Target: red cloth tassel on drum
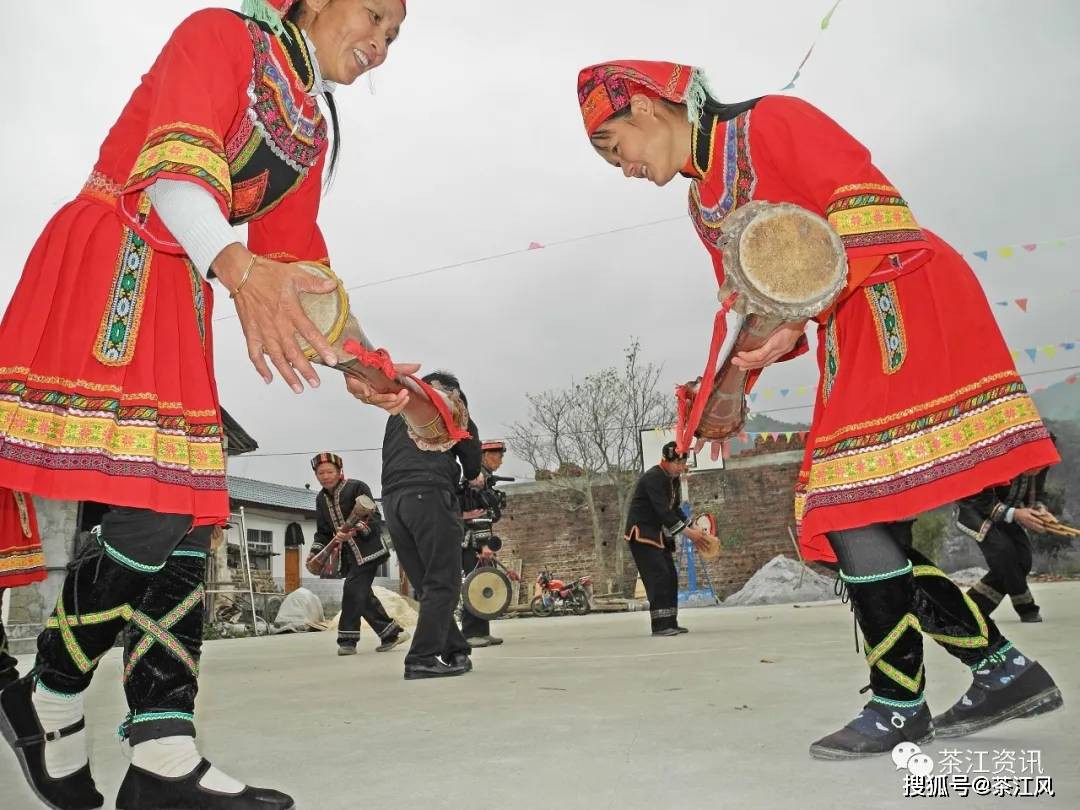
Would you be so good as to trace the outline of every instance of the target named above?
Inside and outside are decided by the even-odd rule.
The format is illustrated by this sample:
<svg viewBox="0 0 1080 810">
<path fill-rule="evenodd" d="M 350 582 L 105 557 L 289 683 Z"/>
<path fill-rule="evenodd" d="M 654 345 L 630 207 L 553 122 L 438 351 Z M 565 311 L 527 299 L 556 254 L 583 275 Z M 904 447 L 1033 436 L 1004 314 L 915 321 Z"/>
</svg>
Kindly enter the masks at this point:
<svg viewBox="0 0 1080 810">
<path fill-rule="evenodd" d="M 681 453 L 687 453 L 693 439 L 714 384 L 719 351 L 727 335 L 727 324 L 726 317 L 739 293 L 733 292 L 722 303 L 715 317 L 712 338 L 706 366 L 697 393 L 690 390 L 689 384 L 679 385 L 676 390 L 678 417 L 675 433 L 677 450 Z"/>
<path fill-rule="evenodd" d="M 387 350 L 381 349 L 369 350 L 354 339 L 350 338 L 343 343 L 343 349 L 353 355 L 361 365 L 375 369 L 391 380 L 397 379 L 399 375 Z M 405 375 L 416 384 L 432 403 L 447 428 L 449 437 L 457 441 L 470 438 L 469 432 L 456 424 L 444 398 L 426 382 L 412 375 Z"/>
</svg>

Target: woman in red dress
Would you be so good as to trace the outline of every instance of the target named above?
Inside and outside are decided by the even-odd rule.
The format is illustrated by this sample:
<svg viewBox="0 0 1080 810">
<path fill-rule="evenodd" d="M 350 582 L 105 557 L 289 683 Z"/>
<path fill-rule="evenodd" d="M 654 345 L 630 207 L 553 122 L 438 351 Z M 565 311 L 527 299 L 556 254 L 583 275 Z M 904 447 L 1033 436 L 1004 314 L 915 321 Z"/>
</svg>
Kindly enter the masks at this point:
<svg viewBox="0 0 1080 810">
<path fill-rule="evenodd" d="M 329 139 L 320 96 L 337 122 L 331 91 L 381 64 L 405 16 L 405 0 L 245 0 L 243 14 L 223 9 L 202 10 L 180 23 L 103 142 L 97 163 L 79 194 L 53 217 L 34 246 L 0 327 L 0 486 L 45 497 L 110 503 L 97 539 L 72 567 L 40 643 L 34 672 L 0 692 L 0 723 L 35 793 L 52 808 L 101 807 L 87 759 L 82 696 L 100 659 L 124 632 L 124 685 L 130 710 L 121 732 L 132 745 L 132 761 L 116 801 L 116 807 L 287 808 L 294 804 L 284 793 L 245 786 L 202 761 L 195 746 L 193 716 L 203 624 L 203 579 L 211 529 L 229 517 L 221 420 L 212 359 L 212 289 L 207 279 L 216 276 L 234 301 L 255 369 L 270 382 L 268 359 L 296 392 L 319 381 L 296 341 L 300 333 L 331 362 L 330 348 L 300 310 L 297 292 L 330 292 L 333 282 L 315 282 L 289 262 L 329 260 L 317 220 Z M 367 396 L 367 401 L 393 408 L 397 398 Z M 231 227 L 248 224 L 246 247 Z"/>
<path fill-rule="evenodd" d="M 1062 705 L 1059 690 L 1042 667 L 1019 653 L 939 569 L 912 549 L 912 517 L 1059 458 L 1017 372 L 975 276 L 954 248 L 918 224 L 905 200 L 872 163 L 869 150 L 819 110 L 795 97 L 767 96 L 731 106 L 714 101 L 699 69 L 670 63 L 626 61 L 595 65 L 579 72 L 578 97 L 592 147 L 626 175 L 665 185 L 679 173 L 690 180 L 690 215 L 722 283 L 721 223 L 729 213 L 751 200 L 794 203 L 827 218 L 846 246 L 850 278 L 836 305 L 818 318 L 818 362 L 822 374 L 795 501 L 803 552 L 808 559 L 837 561 L 865 639 L 873 696 L 853 722 L 810 746 L 815 758 L 845 759 L 889 752 L 896 743 L 967 734 L 1012 718 L 1045 712 Z M 924 702 L 923 631 L 973 670 L 973 686 L 949 711 L 933 719 Z M 739 355 L 732 362 L 753 371 L 806 352 L 805 322 L 782 325 L 760 350 Z"/>
</svg>

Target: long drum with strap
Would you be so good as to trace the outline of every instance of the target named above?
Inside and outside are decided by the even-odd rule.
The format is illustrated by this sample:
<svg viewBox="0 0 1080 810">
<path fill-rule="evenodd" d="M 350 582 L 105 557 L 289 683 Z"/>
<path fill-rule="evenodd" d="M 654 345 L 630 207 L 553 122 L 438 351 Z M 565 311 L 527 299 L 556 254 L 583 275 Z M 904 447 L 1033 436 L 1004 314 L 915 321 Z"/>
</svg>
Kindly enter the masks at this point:
<svg viewBox="0 0 1080 810">
<path fill-rule="evenodd" d="M 677 437 L 681 449 L 686 450 L 692 439 L 720 441 L 740 432 L 747 415 L 746 397 L 749 373 L 730 363 L 735 354 L 760 348 L 782 323 L 817 317 L 832 305 L 847 283 L 847 261 L 843 243 L 826 219 L 795 204 L 753 201 L 737 209 L 722 222 L 725 279 L 718 296 L 725 303 L 717 317 L 716 332 L 705 376 L 679 388 L 680 422 Z"/>
<path fill-rule="evenodd" d="M 348 297 L 338 277 L 326 266 L 310 262 L 298 262 L 296 266 L 313 275 L 334 280 L 338 287 L 332 292 L 324 294 L 300 292 L 299 299 L 304 312 L 327 339 L 338 358 L 335 368 L 346 374 L 364 380 L 378 393 L 396 393 L 406 388 L 410 393 L 409 402 L 402 414 L 408 426 L 410 435 L 421 449 L 439 452 L 447 450 L 459 440 L 468 436 L 468 412 L 458 392 L 445 390 L 436 384 L 430 385 L 410 375 L 398 375 L 386 350 L 374 349 L 351 310 Z M 322 357 L 300 336 L 299 343 L 306 356 L 313 362 L 323 363 Z"/>
<path fill-rule="evenodd" d="M 510 578 L 499 568 L 492 566 L 479 566 L 465 577 L 462 586 L 462 599 L 464 608 L 478 618 L 488 620 L 496 618 L 504 613 L 509 606 L 512 592 Z"/>
</svg>

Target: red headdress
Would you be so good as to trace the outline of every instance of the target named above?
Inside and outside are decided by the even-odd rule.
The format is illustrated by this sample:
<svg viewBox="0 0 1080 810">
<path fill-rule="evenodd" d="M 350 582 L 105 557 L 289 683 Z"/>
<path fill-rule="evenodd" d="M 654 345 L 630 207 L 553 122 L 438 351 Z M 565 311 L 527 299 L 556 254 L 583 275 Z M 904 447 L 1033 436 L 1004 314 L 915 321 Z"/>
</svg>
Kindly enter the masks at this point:
<svg viewBox="0 0 1080 810">
<path fill-rule="evenodd" d="M 689 119 L 695 123 L 710 92 L 703 73 L 699 68 L 668 62 L 629 60 L 621 60 L 594 65 L 580 70 L 577 83 L 578 97 L 587 133 L 591 135 L 615 114 L 628 107 L 632 96 L 640 93 L 687 105 Z"/>
</svg>

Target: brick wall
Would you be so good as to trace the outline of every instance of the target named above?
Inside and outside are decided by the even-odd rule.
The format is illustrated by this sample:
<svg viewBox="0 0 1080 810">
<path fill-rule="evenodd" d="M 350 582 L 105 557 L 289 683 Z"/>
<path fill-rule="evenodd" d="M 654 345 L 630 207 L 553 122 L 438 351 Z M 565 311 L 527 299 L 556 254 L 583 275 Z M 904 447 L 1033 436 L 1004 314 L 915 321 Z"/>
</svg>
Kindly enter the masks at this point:
<svg viewBox="0 0 1080 810">
<path fill-rule="evenodd" d="M 619 592 L 630 595 L 637 572 L 624 544 L 614 490 L 609 486 L 597 486 L 594 491 L 604 537 L 599 552 L 594 546 L 590 515 L 581 494 L 549 482 L 536 482 L 505 487 L 509 499 L 505 516 L 495 529 L 505 544 L 499 556 L 505 561 L 522 560 L 522 587 L 519 602 L 530 600 L 538 571 L 546 569 L 567 580 L 586 574 L 593 578 L 595 593 Z M 793 488 L 802 454 L 780 442 L 779 452 L 758 449 L 729 460 L 727 469 L 694 473 L 687 478 L 693 513 L 708 511 L 716 517 L 725 548 L 720 559 L 711 563 L 708 570 L 721 597 L 738 590 L 756 570 L 777 554 L 796 556 L 786 527 L 794 527 Z M 621 566 L 616 555 L 621 549 L 623 558 Z"/>
</svg>

